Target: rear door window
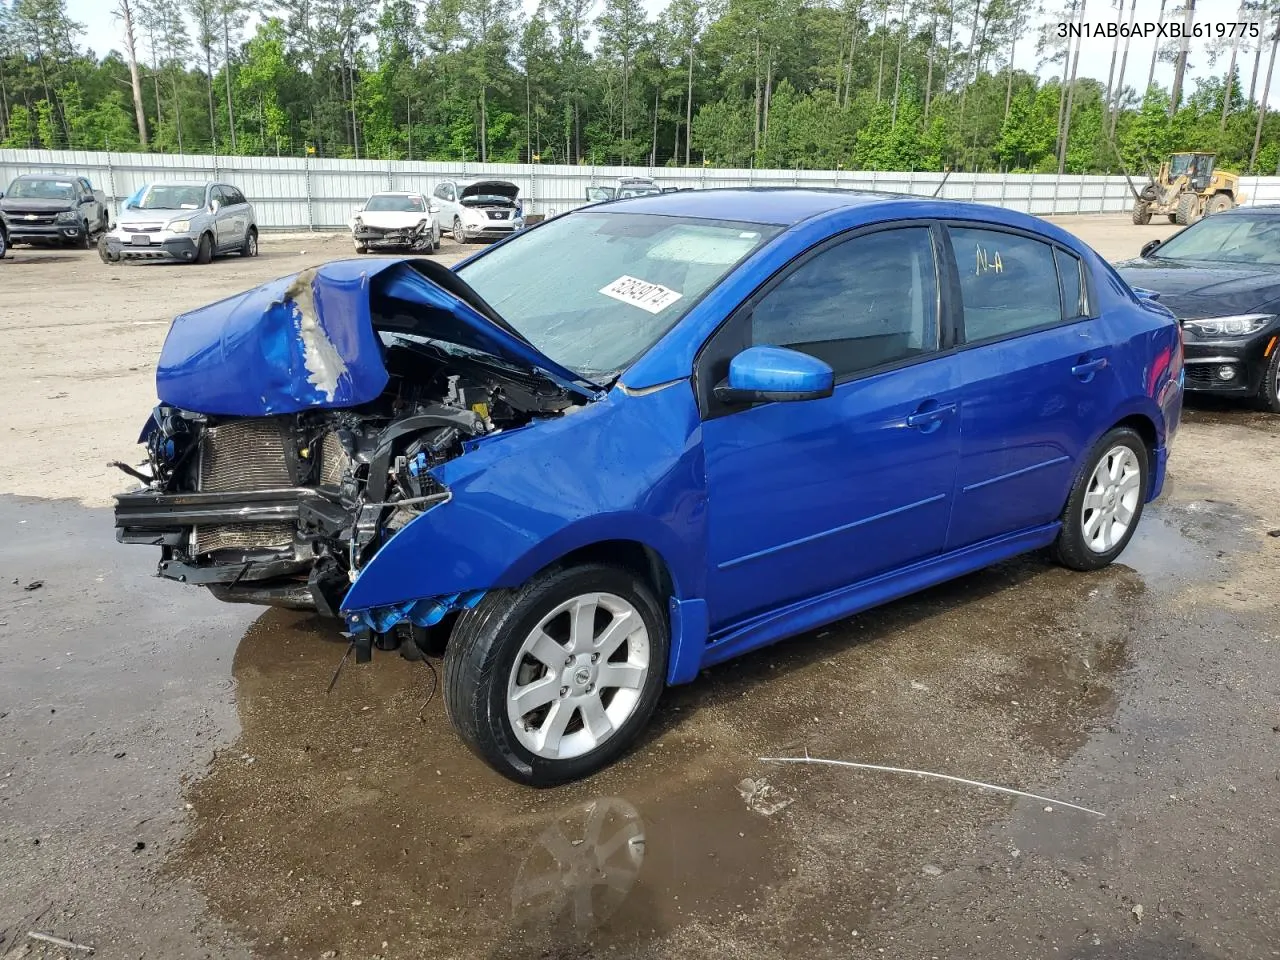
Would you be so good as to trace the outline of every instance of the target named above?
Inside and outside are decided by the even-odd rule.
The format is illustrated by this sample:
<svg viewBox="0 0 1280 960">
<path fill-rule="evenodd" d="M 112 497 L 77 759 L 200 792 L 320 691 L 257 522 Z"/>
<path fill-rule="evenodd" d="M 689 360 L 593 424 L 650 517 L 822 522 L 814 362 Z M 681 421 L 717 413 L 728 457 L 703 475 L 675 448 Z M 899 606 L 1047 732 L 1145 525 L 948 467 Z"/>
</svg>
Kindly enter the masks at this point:
<svg viewBox="0 0 1280 960">
<path fill-rule="evenodd" d="M 1057 324 L 1078 314 L 1082 307 L 1084 295 L 1078 261 L 1068 255 L 1064 258 L 1076 263 L 1073 289 L 1065 294 L 1075 302 L 1064 310 L 1064 290 L 1060 287 L 1058 262 L 1053 245 L 1019 235 L 984 228 L 949 227 L 962 298 L 965 341 L 971 343 L 1009 336 Z"/>
</svg>

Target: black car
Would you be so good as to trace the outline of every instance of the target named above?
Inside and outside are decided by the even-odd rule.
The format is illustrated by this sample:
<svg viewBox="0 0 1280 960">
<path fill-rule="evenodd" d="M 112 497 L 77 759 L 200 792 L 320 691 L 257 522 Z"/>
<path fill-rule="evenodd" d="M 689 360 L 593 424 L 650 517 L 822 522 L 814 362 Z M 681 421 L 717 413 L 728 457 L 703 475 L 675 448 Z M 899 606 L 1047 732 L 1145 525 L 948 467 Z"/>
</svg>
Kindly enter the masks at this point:
<svg viewBox="0 0 1280 960">
<path fill-rule="evenodd" d="M 1119 273 L 1132 287 L 1153 292 L 1178 318 L 1183 330 L 1187 390 L 1257 399 L 1264 408 L 1280 414 L 1280 205 L 1234 209 L 1202 220 L 1167 239 L 1146 244 L 1137 259 L 1116 264 Z"/>
</svg>

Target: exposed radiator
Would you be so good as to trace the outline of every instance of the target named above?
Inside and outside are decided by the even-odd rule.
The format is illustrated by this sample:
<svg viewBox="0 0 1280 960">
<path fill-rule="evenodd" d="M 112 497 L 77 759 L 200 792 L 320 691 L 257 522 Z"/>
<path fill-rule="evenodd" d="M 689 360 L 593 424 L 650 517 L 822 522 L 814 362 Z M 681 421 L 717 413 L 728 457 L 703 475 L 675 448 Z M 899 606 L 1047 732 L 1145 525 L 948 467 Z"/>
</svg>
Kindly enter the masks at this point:
<svg viewBox="0 0 1280 960">
<path fill-rule="evenodd" d="M 350 462 L 350 458 L 335 435 L 331 433 L 325 435 L 320 442 L 320 483 L 325 486 L 340 486 L 345 472 Z"/>
<path fill-rule="evenodd" d="M 285 455 L 285 437 L 275 420 L 244 420 L 206 429 L 201 440 L 198 485 L 197 489 L 202 492 L 254 491 L 292 487 Z"/>
<path fill-rule="evenodd" d="M 244 420 L 205 429 L 200 443 L 197 489 L 202 492 L 245 492 L 292 487 L 285 451 L 285 436 L 276 421 Z M 227 549 L 247 550 L 288 547 L 293 541 L 293 524 L 286 521 L 212 525 L 194 528 L 190 552 L 196 555 Z"/>
</svg>

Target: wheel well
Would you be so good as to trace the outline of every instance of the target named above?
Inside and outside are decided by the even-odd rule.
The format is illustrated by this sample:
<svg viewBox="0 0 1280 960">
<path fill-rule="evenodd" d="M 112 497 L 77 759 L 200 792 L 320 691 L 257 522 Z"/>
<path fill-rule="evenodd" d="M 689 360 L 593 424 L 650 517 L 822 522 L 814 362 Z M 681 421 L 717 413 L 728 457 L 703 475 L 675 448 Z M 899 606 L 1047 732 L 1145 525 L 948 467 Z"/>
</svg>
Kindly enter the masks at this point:
<svg viewBox="0 0 1280 960">
<path fill-rule="evenodd" d="M 674 593 L 673 581 L 665 563 L 656 550 L 638 541 L 624 540 L 611 540 L 596 543 L 576 549 L 555 561 L 555 565 L 564 566 L 593 562 L 607 564 L 624 568 L 644 578 L 654 590 L 661 602 Z"/>
<path fill-rule="evenodd" d="M 1147 450 L 1149 465 L 1154 464 L 1155 452 L 1158 442 L 1158 438 L 1155 426 L 1152 420 L 1143 415 L 1136 414 L 1125 418 L 1114 425 L 1111 429 L 1127 427 L 1137 432 L 1142 439 Z"/>
</svg>

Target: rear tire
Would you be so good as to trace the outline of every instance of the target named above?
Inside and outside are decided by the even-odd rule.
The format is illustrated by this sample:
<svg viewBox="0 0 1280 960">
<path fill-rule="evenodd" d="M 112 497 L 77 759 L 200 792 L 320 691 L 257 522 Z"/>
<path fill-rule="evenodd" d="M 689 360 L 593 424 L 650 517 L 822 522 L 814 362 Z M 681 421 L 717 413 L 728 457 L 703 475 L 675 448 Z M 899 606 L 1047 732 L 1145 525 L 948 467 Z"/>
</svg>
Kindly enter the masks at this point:
<svg viewBox="0 0 1280 960">
<path fill-rule="evenodd" d="M 1180 225 L 1189 225 L 1199 220 L 1201 215 L 1200 206 L 1200 199 L 1198 195 L 1193 193 L 1184 193 L 1178 201 L 1175 217 L 1175 222 Z"/>
<path fill-rule="evenodd" d="M 210 235 L 206 233 L 202 235 L 198 243 L 196 255 L 194 262 L 201 265 L 206 265 L 211 262 L 213 253 L 213 245 Z"/>
<path fill-rule="evenodd" d="M 1224 212 L 1232 209 L 1236 206 L 1229 194 L 1223 193 L 1217 193 L 1209 201 L 1206 207 L 1206 216 Z"/>
<path fill-rule="evenodd" d="M 461 614 L 445 653 L 443 693 L 448 716 L 467 746 L 502 775 L 523 784 L 543 787 L 582 778 L 612 762 L 632 744 L 650 718 L 664 687 L 669 643 L 666 613 L 646 581 L 630 571 L 597 563 L 547 569 L 517 589 L 491 591 L 473 608 Z"/>
<path fill-rule="evenodd" d="M 1108 432 L 1095 445 L 1072 486 L 1061 519 L 1061 529 L 1052 549 L 1056 561 L 1069 568 L 1080 571 L 1097 570 L 1110 564 L 1122 553 L 1138 526 L 1150 487 L 1148 450 L 1141 436 L 1131 428 L 1119 427 Z"/>
<path fill-rule="evenodd" d="M 1280 414 L 1280 344 L 1274 349 L 1264 371 L 1264 378 L 1257 397 L 1258 404 L 1263 410 L 1275 414 Z"/>
<path fill-rule="evenodd" d="M 1136 225 L 1145 225 L 1149 223 L 1151 219 L 1151 214 L 1149 206 L 1146 202 L 1139 200 L 1134 203 L 1132 210 L 1132 222 Z"/>
</svg>

